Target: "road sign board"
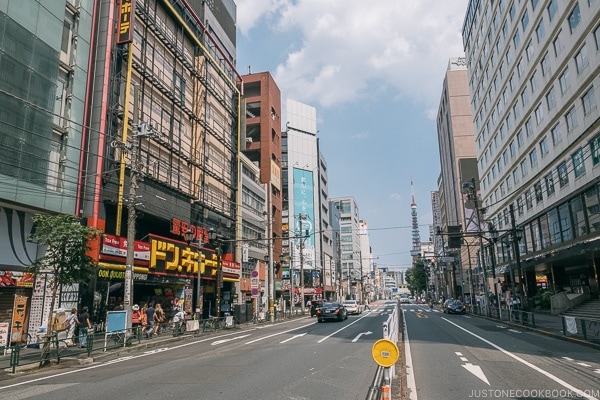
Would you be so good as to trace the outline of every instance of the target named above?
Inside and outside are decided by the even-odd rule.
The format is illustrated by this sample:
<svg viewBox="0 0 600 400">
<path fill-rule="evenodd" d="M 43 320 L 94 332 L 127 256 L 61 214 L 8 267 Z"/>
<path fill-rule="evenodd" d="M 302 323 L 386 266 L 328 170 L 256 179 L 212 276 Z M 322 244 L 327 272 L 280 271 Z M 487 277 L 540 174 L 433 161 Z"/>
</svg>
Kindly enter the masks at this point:
<svg viewBox="0 0 600 400">
<path fill-rule="evenodd" d="M 377 364 L 383 367 L 389 367 L 395 364 L 398 360 L 400 354 L 398 348 L 395 343 L 388 339 L 379 339 L 372 347 L 372 356 Z"/>
</svg>

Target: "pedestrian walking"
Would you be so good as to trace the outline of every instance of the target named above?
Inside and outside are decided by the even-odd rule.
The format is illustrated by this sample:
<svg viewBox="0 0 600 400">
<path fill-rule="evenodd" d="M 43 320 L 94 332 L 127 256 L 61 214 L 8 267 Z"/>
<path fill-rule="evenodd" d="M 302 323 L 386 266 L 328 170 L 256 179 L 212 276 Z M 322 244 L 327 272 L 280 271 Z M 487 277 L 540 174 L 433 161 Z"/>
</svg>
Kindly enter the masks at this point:
<svg viewBox="0 0 600 400">
<path fill-rule="evenodd" d="M 155 310 L 152 303 L 151 302 L 145 312 L 147 321 L 147 325 L 144 332 L 147 338 L 150 338 L 154 332 L 155 324 L 154 316 L 155 314 Z"/>
<path fill-rule="evenodd" d="M 88 306 L 84 306 L 78 318 L 79 324 L 79 347 L 83 348 L 87 346 L 87 339 L 88 331 L 92 329 L 92 325 L 90 319 Z"/>
<path fill-rule="evenodd" d="M 156 306 L 154 316 L 154 324 L 155 322 L 154 333 L 155 335 L 159 335 L 161 330 L 161 325 L 164 321 L 165 315 L 165 313 L 160 303 L 157 303 Z"/>
<path fill-rule="evenodd" d="M 74 346 L 75 344 L 73 340 L 74 335 L 77 327 L 79 323 L 77 316 L 77 309 L 72 307 L 70 314 L 67 318 L 65 322 L 65 326 L 67 333 L 66 346 Z"/>
</svg>

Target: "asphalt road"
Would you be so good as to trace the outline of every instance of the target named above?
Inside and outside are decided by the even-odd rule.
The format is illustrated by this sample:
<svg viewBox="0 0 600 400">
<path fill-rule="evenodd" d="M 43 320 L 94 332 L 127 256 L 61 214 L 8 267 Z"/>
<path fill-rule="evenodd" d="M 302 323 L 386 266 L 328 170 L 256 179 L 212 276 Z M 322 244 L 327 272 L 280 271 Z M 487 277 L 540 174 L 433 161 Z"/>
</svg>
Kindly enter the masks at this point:
<svg viewBox="0 0 600 400">
<path fill-rule="evenodd" d="M 138 352 L 84 366 L 65 366 L 12 378 L 0 383 L 0 399 L 99 399 L 265 399 L 365 399 L 376 370 L 376 365 L 371 355 L 371 349 L 374 342 L 382 337 L 382 325 L 391 310 L 382 305 L 358 316 L 350 316 L 346 321 L 317 323 L 315 318 L 308 317 L 275 324 L 264 324 L 171 343 L 161 348 Z"/>
<path fill-rule="evenodd" d="M 408 382 L 411 399 L 429 400 L 433 399 L 462 400 L 476 398 L 513 399 L 600 399 L 600 352 L 588 347 L 505 325 L 500 322 L 464 315 L 447 315 L 436 309 L 432 312 L 427 305 L 402 305 L 407 336 L 404 341 L 410 352 L 407 362 Z"/>
</svg>

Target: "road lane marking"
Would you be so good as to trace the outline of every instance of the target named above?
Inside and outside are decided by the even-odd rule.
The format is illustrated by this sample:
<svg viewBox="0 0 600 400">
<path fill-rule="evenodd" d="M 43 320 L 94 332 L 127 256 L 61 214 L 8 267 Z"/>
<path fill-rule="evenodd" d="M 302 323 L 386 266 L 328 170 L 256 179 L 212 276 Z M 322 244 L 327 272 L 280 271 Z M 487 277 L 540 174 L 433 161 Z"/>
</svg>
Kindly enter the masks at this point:
<svg viewBox="0 0 600 400">
<path fill-rule="evenodd" d="M 417 400 L 417 391 L 413 365 L 412 362 L 412 358 L 410 349 L 410 345 L 407 327 L 408 324 L 405 323 L 403 328 L 404 334 L 404 341 L 405 345 L 404 347 L 404 351 L 406 366 L 406 373 L 407 385 L 409 389 L 410 394 L 409 395 L 410 400 Z"/>
<path fill-rule="evenodd" d="M 481 380 L 490 386 L 490 384 L 488 380 L 480 366 L 468 362 L 468 358 L 463 356 L 461 352 L 455 352 L 455 354 L 459 357 L 462 362 L 465 362 L 465 364 L 461 364 L 461 366 Z"/>
<path fill-rule="evenodd" d="M 342 331 L 361 320 L 361 319 L 365 317 L 361 317 L 350 323 L 348 324 L 327 336 L 324 337 L 317 342 L 317 343 L 321 343 L 326 340 L 338 333 Z"/>
<path fill-rule="evenodd" d="M 225 343 L 231 341 L 251 336 L 252 335 L 248 334 L 246 335 L 238 336 L 230 338 L 218 340 L 211 343 L 211 346 L 213 346 Z"/>
<path fill-rule="evenodd" d="M 374 332 L 368 331 L 366 332 L 362 332 L 357 335 L 352 341 L 353 343 L 358 341 L 361 336 L 365 335 L 369 335 L 373 333 Z"/>
<path fill-rule="evenodd" d="M 498 350 L 510 357 L 536 371 L 568 389 L 576 393 L 581 397 L 591 400 L 600 400 L 597 398 L 592 396 L 568 383 L 547 371 L 535 365 L 516 355 L 475 333 L 470 331 L 454 322 L 451 321 L 444 317 L 442 317 L 443 320 L 451 324 L 478 339 Z"/>
<path fill-rule="evenodd" d="M 483 372 L 480 366 L 471 364 L 472 363 L 461 364 L 462 368 L 463 367 L 468 371 L 484 382 L 490 386 L 490 384 L 487 378 Z"/>
<path fill-rule="evenodd" d="M 306 331 L 305 333 L 295 335 L 289 338 L 282 341 L 280 341 L 280 345 L 281 344 L 287 343 L 287 342 L 303 336 L 306 335 Z"/>
</svg>

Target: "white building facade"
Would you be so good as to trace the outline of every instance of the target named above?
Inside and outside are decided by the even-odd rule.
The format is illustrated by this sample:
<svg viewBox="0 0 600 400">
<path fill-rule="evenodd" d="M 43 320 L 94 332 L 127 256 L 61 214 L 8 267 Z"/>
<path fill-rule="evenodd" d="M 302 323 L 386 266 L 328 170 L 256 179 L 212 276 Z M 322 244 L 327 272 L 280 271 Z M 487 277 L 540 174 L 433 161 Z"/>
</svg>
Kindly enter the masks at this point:
<svg viewBox="0 0 600 400">
<path fill-rule="evenodd" d="M 469 4 L 463 28 L 463 39 L 468 67 L 478 166 L 485 217 L 501 235 L 494 247 L 497 263 L 494 271 L 499 275 L 503 299 L 515 294 L 525 300 L 548 288 L 598 297 L 598 259 L 593 252 L 598 246 L 600 227 L 600 111 L 598 107 L 600 88 L 600 2 L 596 0 L 562 1 L 514 1 L 502 0 L 491 2 L 472 0 Z"/>
</svg>

